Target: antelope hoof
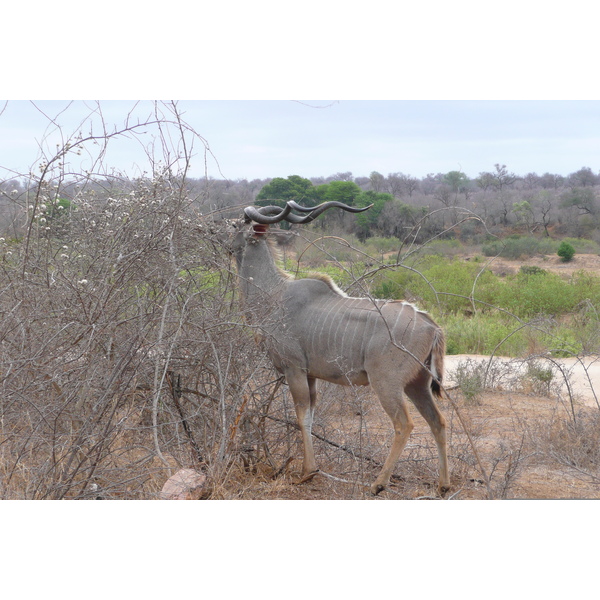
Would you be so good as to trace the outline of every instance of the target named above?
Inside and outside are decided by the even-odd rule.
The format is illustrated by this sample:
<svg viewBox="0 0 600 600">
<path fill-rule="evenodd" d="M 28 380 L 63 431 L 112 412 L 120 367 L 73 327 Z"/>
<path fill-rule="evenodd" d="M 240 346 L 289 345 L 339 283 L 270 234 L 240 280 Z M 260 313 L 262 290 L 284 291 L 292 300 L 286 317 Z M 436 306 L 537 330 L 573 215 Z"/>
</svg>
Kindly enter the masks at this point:
<svg viewBox="0 0 600 600">
<path fill-rule="evenodd" d="M 449 484 L 447 485 L 441 485 L 441 483 L 438 487 L 438 490 L 441 497 L 443 498 L 450 490 L 451 489 Z"/>
<path fill-rule="evenodd" d="M 378 483 L 374 483 L 371 487 L 371 493 L 375 496 L 377 496 L 380 492 L 384 491 L 386 486 Z"/>
<path fill-rule="evenodd" d="M 314 477 L 319 471 L 318 469 L 317 469 L 305 475 L 304 474 L 301 478 L 297 483 L 297 485 L 298 485 L 311 481 Z"/>
</svg>

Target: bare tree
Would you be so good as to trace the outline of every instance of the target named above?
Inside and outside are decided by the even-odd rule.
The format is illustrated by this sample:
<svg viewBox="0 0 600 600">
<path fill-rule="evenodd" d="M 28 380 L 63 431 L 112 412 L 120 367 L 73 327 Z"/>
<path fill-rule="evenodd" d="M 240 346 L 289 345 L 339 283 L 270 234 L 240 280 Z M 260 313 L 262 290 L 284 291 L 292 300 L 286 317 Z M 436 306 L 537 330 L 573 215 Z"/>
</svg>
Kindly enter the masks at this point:
<svg viewBox="0 0 600 600">
<path fill-rule="evenodd" d="M 506 165 L 501 165 L 497 162 L 494 166 L 496 170 L 492 174 L 493 181 L 492 185 L 500 192 L 501 192 L 506 188 L 511 186 L 517 179 L 517 177 L 514 173 L 508 172 Z"/>
<path fill-rule="evenodd" d="M 556 190 L 560 188 L 564 183 L 564 177 L 557 174 L 553 174 L 546 172 L 540 178 L 540 185 L 545 189 L 552 189 Z"/>
<path fill-rule="evenodd" d="M 599 176 L 593 173 L 591 167 L 584 167 L 579 170 L 571 174 L 568 178 L 572 186 L 581 187 L 592 187 L 598 184 L 600 180 Z"/>
<path fill-rule="evenodd" d="M 530 172 L 523 176 L 522 178 L 525 189 L 532 190 L 540 186 L 540 178 L 535 172 Z"/>
<path fill-rule="evenodd" d="M 394 197 L 399 198 L 402 194 L 404 190 L 404 184 L 401 173 L 389 173 L 387 178 L 389 191 Z"/>
<path fill-rule="evenodd" d="M 377 193 L 386 191 L 386 181 L 384 176 L 380 173 L 376 171 L 372 171 L 369 177 L 371 189 Z"/>
</svg>

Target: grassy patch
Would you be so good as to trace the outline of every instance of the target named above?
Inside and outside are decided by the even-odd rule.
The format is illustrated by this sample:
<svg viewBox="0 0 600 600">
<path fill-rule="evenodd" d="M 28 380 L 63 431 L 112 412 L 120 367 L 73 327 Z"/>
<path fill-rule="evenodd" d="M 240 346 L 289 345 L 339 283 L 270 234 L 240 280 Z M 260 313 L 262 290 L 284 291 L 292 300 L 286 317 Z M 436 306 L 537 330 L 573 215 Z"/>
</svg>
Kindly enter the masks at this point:
<svg viewBox="0 0 600 600">
<path fill-rule="evenodd" d="M 420 263 L 418 272 L 400 267 L 394 271 L 387 270 L 378 275 L 373 285 L 373 295 L 380 298 L 405 299 L 417 302 L 422 308 L 431 312 L 446 329 L 450 354 L 499 352 L 504 355 L 518 356 L 534 352 L 549 351 L 558 356 L 567 356 L 580 351 L 596 351 L 600 345 L 598 330 L 600 324 L 598 311 L 593 308 L 600 305 L 600 276 L 579 271 L 569 281 L 541 269 L 522 269 L 519 273 L 502 278 L 483 268 L 481 264 L 431 255 Z"/>
<path fill-rule="evenodd" d="M 482 253 L 486 256 L 500 256 L 504 258 L 515 260 L 526 258 L 541 254 L 555 254 L 558 248 L 559 242 L 548 238 L 543 238 L 539 239 L 531 236 L 523 236 L 515 235 L 499 240 L 497 239 L 489 241 L 482 246 Z"/>
</svg>

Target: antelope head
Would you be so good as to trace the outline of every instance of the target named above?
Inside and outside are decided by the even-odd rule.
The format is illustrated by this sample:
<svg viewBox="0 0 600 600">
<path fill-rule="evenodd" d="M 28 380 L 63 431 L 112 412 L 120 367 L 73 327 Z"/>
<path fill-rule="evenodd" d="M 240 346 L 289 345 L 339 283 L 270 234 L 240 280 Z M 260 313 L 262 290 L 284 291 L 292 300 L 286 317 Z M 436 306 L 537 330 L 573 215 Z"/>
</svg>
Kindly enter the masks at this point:
<svg viewBox="0 0 600 600">
<path fill-rule="evenodd" d="M 254 243 L 265 237 L 269 230 L 269 226 L 285 221 L 292 224 L 303 224 L 310 223 L 325 211 L 331 208 L 339 208 L 348 212 L 357 213 L 368 210 L 372 205 L 361 208 L 351 207 L 336 201 L 328 201 L 314 207 L 304 207 L 293 201 L 288 201 L 284 207 L 271 205 L 263 207 L 249 206 L 244 209 L 244 218 L 230 223 L 230 230 L 233 236 L 230 250 L 236 257 L 239 265 L 247 243 Z"/>
</svg>

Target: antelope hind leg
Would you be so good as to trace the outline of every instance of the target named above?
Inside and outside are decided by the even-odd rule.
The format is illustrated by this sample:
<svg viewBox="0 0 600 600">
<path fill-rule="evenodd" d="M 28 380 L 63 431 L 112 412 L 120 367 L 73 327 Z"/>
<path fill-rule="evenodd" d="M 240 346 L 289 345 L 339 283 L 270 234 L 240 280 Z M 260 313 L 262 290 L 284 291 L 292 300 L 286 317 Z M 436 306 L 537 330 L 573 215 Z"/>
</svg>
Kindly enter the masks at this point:
<svg viewBox="0 0 600 600">
<path fill-rule="evenodd" d="M 444 417 L 437 406 L 431 391 L 429 378 L 424 376 L 406 388 L 406 392 L 417 409 L 427 422 L 432 432 L 437 446 L 439 466 L 439 477 L 438 492 L 442 497 L 450 490 L 450 484 L 447 451 L 446 421 Z"/>
<path fill-rule="evenodd" d="M 371 487 L 371 491 L 375 496 L 385 489 L 388 484 L 392 472 L 407 442 L 411 432 L 414 426 L 402 396 L 396 390 L 395 395 L 386 395 L 375 388 L 377 384 L 372 384 L 377 394 L 384 409 L 390 418 L 394 427 L 394 439 L 387 458 L 377 478 Z"/>
</svg>

